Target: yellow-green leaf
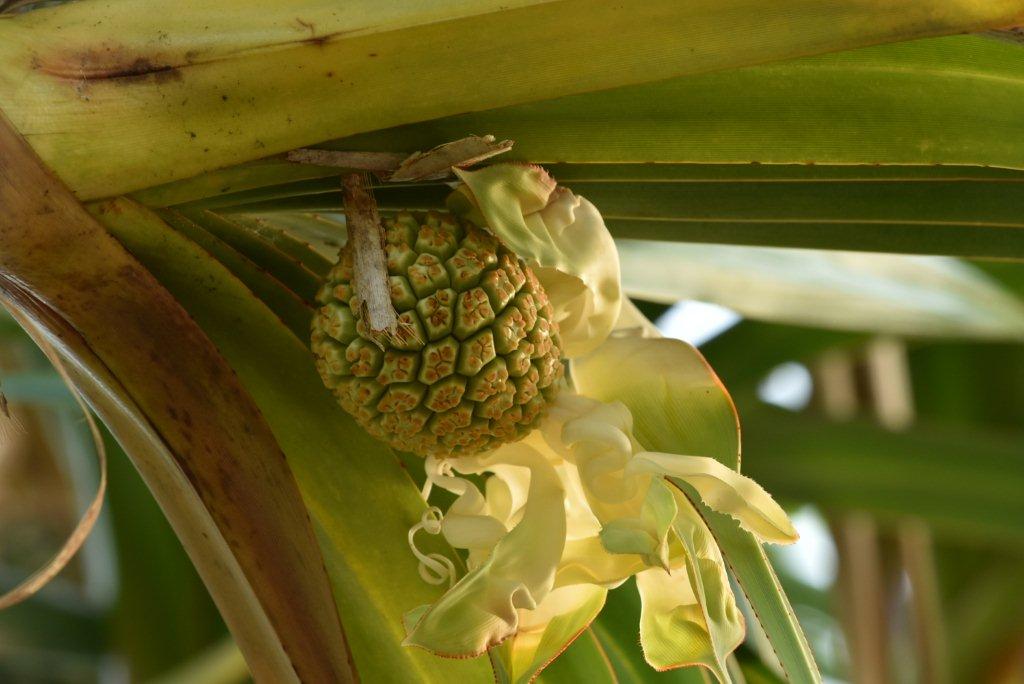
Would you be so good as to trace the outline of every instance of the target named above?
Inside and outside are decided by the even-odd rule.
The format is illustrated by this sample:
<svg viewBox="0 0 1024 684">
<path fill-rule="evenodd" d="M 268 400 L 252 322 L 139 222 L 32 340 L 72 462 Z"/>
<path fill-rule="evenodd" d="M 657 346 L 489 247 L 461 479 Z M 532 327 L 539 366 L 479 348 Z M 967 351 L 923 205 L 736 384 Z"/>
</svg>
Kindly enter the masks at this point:
<svg viewBox="0 0 1024 684">
<path fill-rule="evenodd" d="M 641 444 L 650 449 L 671 450 L 678 453 L 698 453 L 715 458 L 729 466 L 738 466 L 739 444 L 738 421 L 731 400 L 711 368 L 692 346 L 677 340 L 630 337 L 614 338 L 608 339 L 594 354 L 573 362 L 573 378 L 581 394 L 606 402 L 621 401 L 628 406 L 633 415 L 635 433 Z"/>
<path fill-rule="evenodd" d="M 471 111 L 872 44 L 1012 25 L 1024 16 L 1020 0 L 925 0 L 896 4 L 883 0 L 832 0 L 825 9 L 819 0 L 695 0 L 685 3 L 669 0 L 625 4 L 609 0 L 523 0 L 509 4 L 496 2 L 382 3 L 363 0 L 342 7 L 322 0 L 252 5 L 244 0 L 124 0 L 108 3 L 68 3 L 0 20 L 0 107 L 62 178 L 84 199 L 119 194 L 349 134 Z"/>
<path fill-rule="evenodd" d="M 661 670 L 690 665 L 698 665 L 708 668 L 723 682 L 731 681 L 725 666 L 725 657 L 743 641 L 744 625 L 729 584 L 721 554 L 704 522 L 685 498 L 680 497 L 680 513 L 673 526 L 686 549 L 685 564 L 675 568 L 671 575 L 658 567 L 637 574 L 637 585 L 642 601 L 641 624 L 641 642 L 646 658 L 651 665 Z"/>
<path fill-rule="evenodd" d="M 695 489 L 704 503 L 714 510 L 731 516 L 737 520 L 743 528 L 765 541 L 777 543 L 794 543 L 798 537 L 795 529 L 785 513 L 766 491 L 755 482 L 709 457 L 650 452 L 642 452 L 635 455 L 627 467 L 627 472 L 644 472 L 676 478 L 684 481 Z"/>
<path fill-rule="evenodd" d="M 517 684 L 527 684 L 533 681 L 542 670 L 574 643 L 596 617 L 603 606 L 607 590 L 593 585 L 581 584 L 556 589 L 547 596 L 538 609 L 526 615 L 517 634 L 494 649 L 491 656 L 492 662 L 496 660 L 508 677 L 508 681 Z"/>
</svg>

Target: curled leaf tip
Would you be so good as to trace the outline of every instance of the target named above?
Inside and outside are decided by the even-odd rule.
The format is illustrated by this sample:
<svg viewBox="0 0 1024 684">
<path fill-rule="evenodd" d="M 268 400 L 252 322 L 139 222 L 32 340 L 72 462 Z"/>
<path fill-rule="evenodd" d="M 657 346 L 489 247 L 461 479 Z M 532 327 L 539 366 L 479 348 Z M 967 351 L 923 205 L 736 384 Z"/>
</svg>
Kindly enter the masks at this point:
<svg viewBox="0 0 1024 684">
<path fill-rule="evenodd" d="M 540 166 L 507 163 L 494 165 L 477 170 L 455 170 L 462 183 L 448 198 L 448 207 L 473 222 L 486 226 L 515 252 L 530 264 L 551 300 L 566 356 L 570 358 L 582 356 L 595 350 L 610 334 L 618 318 L 622 297 L 617 250 L 598 210 L 589 201 L 558 185 L 547 171 Z"/>
<path fill-rule="evenodd" d="M 789 544 L 798 540 L 798 534 L 783 509 L 767 492 L 751 479 L 711 458 L 652 452 L 641 452 L 629 463 L 628 470 L 637 473 L 644 472 L 678 479 L 693 487 L 704 503 L 714 510 L 731 516 L 745 529 L 767 543 Z"/>
</svg>

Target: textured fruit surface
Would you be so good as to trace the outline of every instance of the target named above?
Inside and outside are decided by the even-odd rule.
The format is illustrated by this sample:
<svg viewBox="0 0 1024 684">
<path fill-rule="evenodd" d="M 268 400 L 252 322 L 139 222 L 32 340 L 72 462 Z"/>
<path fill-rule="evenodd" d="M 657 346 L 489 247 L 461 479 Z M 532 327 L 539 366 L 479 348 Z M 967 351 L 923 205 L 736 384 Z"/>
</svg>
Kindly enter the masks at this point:
<svg viewBox="0 0 1024 684">
<path fill-rule="evenodd" d="M 449 214 L 404 212 L 385 220 L 387 263 L 392 302 L 399 315 L 401 339 L 372 338 L 364 321 L 355 288 L 351 252 L 344 250 L 317 297 L 321 306 L 313 320 L 312 347 L 320 376 L 342 405 L 368 432 L 397 448 L 423 455 L 445 456 L 476 453 L 522 437 L 536 423 L 563 374 L 560 345 L 548 298 L 530 268 L 491 234 Z"/>
</svg>

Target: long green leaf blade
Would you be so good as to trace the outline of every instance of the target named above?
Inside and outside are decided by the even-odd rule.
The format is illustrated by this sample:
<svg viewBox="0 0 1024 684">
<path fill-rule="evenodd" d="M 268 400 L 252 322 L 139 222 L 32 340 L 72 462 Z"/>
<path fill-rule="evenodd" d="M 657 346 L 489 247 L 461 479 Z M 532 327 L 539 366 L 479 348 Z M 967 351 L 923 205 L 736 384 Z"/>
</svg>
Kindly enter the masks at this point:
<svg viewBox="0 0 1024 684">
<path fill-rule="evenodd" d="M 329 147 L 346 150 L 418 150 L 466 135 L 466 131 L 486 131 L 517 142 L 507 157 L 540 163 L 566 162 L 577 163 L 825 164 L 964 165 L 1024 168 L 1024 144 L 1017 133 L 1024 110 L 1024 48 L 975 36 L 957 36 L 885 45 L 710 74 L 690 76 L 523 105 L 468 113 L 334 141 Z"/>
<path fill-rule="evenodd" d="M 631 297 L 670 304 L 683 299 L 702 300 L 732 308 L 747 318 L 840 330 L 871 331 L 907 336 L 943 336 L 988 339 L 1024 340 L 1024 303 L 973 266 L 947 258 L 759 248 L 621 240 L 617 242 L 624 288 Z"/>
<path fill-rule="evenodd" d="M 658 0 L 625 4 L 609 0 L 541 0 L 502 4 L 497 1 L 399 5 L 362 0 L 343 7 L 320 0 L 254 6 L 242 0 L 182 3 L 178 0 L 128 0 L 103 5 L 71 3 L 10 17 L 0 23 L 0 106 L 63 180 L 82 198 L 116 195 L 354 133 L 478 110 L 867 45 L 1009 25 L 1024 15 L 1021 0 L 927 0 L 897 5 L 881 0 L 789 0 L 785 2 L 741 0 Z"/>
<path fill-rule="evenodd" d="M 308 330 L 312 314 L 312 308 L 296 294 L 274 278 L 267 276 L 267 272 L 229 244 L 207 231 L 204 226 L 194 222 L 180 213 L 170 210 L 164 210 L 159 214 L 166 223 L 188 239 L 200 246 L 232 272 L 238 278 L 275 313 L 296 336 L 304 337 Z"/>
<path fill-rule="evenodd" d="M 618 180 L 585 180 L 586 164 L 563 167 L 582 177 L 567 184 L 599 207 L 611 232 L 618 238 L 978 257 L 1024 259 L 1024 222 L 1019 217 L 1024 194 L 1021 172 L 982 170 L 961 167 L 931 174 L 923 169 L 893 168 L 881 174 L 857 167 L 818 167 L 813 174 L 802 174 L 794 166 L 628 165 L 604 166 L 600 174 L 632 175 Z M 264 213 L 267 217 L 296 212 L 338 212 L 344 210 L 337 192 L 319 192 L 311 188 L 309 193 L 298 191 L 222 209 L 234 213 Z M 383 210 L 442 208 L 449 189 L 441 184 L 409 187 L 383 186 L 374 192 Z"/>
<path fill-rule="evenodd" d="M 820 682 L 821 678 L 811 650 L 790 604 L 760 543 L 749 533 L 741 529 L 733 519 L 713 511 L 698 503 L 702 514 L 709 525 L 732 571 L 769 639 L 787 677 L 792 684 Z"/>
</svg>

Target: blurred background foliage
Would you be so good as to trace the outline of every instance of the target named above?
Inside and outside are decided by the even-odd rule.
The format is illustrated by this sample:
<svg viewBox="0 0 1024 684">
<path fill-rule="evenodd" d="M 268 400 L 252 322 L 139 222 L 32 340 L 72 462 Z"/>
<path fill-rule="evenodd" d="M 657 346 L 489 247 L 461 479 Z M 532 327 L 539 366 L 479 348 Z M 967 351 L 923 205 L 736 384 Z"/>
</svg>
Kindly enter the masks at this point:
<svg viewBox="0 0 1024 684">
<path fill-rule="evenodd" d="M 227 632 L 207 592 L 154 499 L 115 441 L 105 434 L 109 481 L 104 510 L 87 544 L 60 576 L 28 601 L 0 613 L 0 682 L 90 682 L 147 681 L 176 667 L 226 638 Z M 97 487 L 94 445 L 82 415 L 69 392 L 38 347 L 6 316 L 2 325 L 2 387 L 11 411 L 0 461 L 0 530 L 0 578 L 6 591 L 47 560 L 62 543 Z"/>
</svg>

